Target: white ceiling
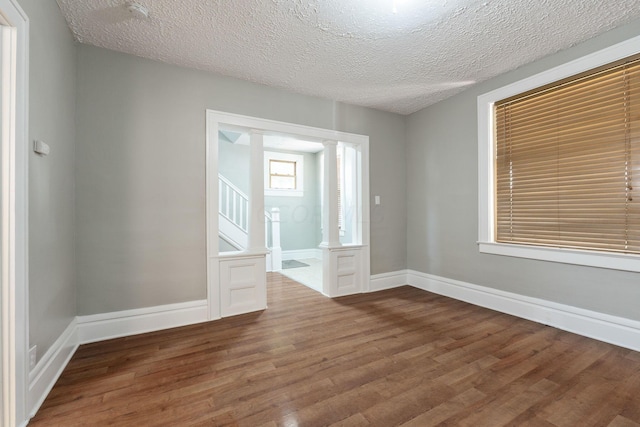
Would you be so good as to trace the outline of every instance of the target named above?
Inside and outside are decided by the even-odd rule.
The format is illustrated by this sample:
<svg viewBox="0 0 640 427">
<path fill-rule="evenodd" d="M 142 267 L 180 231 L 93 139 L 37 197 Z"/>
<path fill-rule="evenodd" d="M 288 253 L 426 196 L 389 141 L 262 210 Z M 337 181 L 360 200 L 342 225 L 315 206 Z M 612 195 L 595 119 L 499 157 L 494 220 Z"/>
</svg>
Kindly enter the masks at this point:
<svg viewBox="0 0 640 427">
<path fill-rule="evenodd" d="M 640 0 L 222 0 L 137 0 L 151 12 L 147 20 L 136 19 L 124 8 L 125 0 L 57 0 L 77 41 L 169 63 L 210 71 L 301 93 L 402 114 L 409 114 L 455 94 L 474 84 L 582 41 L 640 17 Z"/>
</svg>

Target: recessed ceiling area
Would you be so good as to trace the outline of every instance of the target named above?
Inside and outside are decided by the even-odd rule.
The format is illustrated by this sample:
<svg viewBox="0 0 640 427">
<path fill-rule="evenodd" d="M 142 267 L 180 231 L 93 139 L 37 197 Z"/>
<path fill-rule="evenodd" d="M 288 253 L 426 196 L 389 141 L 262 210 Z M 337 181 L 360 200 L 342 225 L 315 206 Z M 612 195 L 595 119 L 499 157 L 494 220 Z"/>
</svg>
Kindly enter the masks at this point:
<svg viewBox="0 0 640 427">
<path fill-rule="evenodd" d="M 203 0 L 137 0 L 148 12 L 148 17 L 142 19 L 129 11 L 125 0 L 57 0 L 76 41 L 181 66 L 203 70 L 305 94 L 401 114 L 409 114 L 449 97 L 472 85 L 581 42 L 613 28 L 640 18 L 640 0 L 547 0 L 537 1 L 513 0 L 254 0 L 243 1 Z"/>
</svg>

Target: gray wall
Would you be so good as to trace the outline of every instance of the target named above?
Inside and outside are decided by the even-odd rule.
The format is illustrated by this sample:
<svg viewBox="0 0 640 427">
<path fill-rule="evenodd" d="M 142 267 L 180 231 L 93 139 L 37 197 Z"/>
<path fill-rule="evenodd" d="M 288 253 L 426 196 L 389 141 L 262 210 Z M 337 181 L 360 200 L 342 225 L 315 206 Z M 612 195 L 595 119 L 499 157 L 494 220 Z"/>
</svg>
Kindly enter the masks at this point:
<svg viewBox="0 0 640 427">
<path fill-rule="evenodd" d="M 478 236 L 477 147 L 477 96 L 634 36 L 640 34 L 640 23 L 636 22 L 572 48 L 481 84 L 449 99 L 409 116 L 407 120 L 408 244 L 408 268 L 423 272 L 624 317 L 640 320 L 638 305 L 640 298 L 640 274 L 500 256 L 479 253 L 476 243 Z"/>
<path fill-rule="evenodd" d="M 78 314 L 84 315 L 206 298 L 205 260 L 205 108 L 349 132 L 369 135 L 371 152 L 371 192 L 382 196 L 383 205 L 372 210 L 371 242 L 372 274 L 406 269 L 406 208 L 404 164 L 405 125 L 402 116 L 295 94 L 277 89 L 155 62 L 81 44 L 78 48 L 77 181 L 76 239 L 77 251 Z"/>
<path fill-rule="evenodd" d="M 29 158 L 29 299 L 30 345 L 38 345 L 37 358 L 41 357 L 70 323 L 76 314 L 74 231 L 74 162 L 75 140 L 76 50 L 71 34 L 55 1 L 19 0 L 20 4 L 30 19 L 29 140 L 40 139 L 50 145 L 51 153 L 46 157 L 41 157 L 30 151 Z"/>
</svg>

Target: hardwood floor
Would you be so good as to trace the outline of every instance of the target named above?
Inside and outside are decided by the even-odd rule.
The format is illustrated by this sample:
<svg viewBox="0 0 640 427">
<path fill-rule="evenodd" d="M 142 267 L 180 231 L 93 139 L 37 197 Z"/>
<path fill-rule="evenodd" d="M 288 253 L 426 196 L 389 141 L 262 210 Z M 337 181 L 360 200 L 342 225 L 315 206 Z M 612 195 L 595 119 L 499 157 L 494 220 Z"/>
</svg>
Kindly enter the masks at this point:
<svg viewBox="0 0 640 427">
<path fill-rule="evenodd" d="M 269 307 L 266 311 L 195 325 L 81 346 L 29 426 L 193 426 L 395 426 L 604 426 L 617 427 L 640 426 L 640 353 L 617 347 L 406 286 L 386 291 L 331 300 L 274 272 L 269 275 Z"/>
</svg>

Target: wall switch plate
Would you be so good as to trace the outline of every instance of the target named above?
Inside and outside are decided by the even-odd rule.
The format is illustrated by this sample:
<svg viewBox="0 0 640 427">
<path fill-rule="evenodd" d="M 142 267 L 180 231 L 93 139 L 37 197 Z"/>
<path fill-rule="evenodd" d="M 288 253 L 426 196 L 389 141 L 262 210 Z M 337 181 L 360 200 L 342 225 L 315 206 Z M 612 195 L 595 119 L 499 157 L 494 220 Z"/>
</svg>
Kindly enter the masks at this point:
<svg viewBox="0 0 640 427">
<path fill-rule="evenodd" d="M 377 195 L 374 197 L 375 201 L 375 205 L 380 205 L 381 201 L 380 202 L 380 197 L 381 196 Z"/>
<path fill-rule="evenodd" d="M 37 358 L 37 346 L 35 345 L 29 349 L 29 368 L 32 369 L 36 366 Z"/>
<path fill-rule="evenodd" d="M 45 156 L 49 154 L 50 153 L 50 149 L 49 145 L 39 140 L 34 140 L 34 143 L 33 148 L 34 152 L 43 156 Z"/>
</svg>

